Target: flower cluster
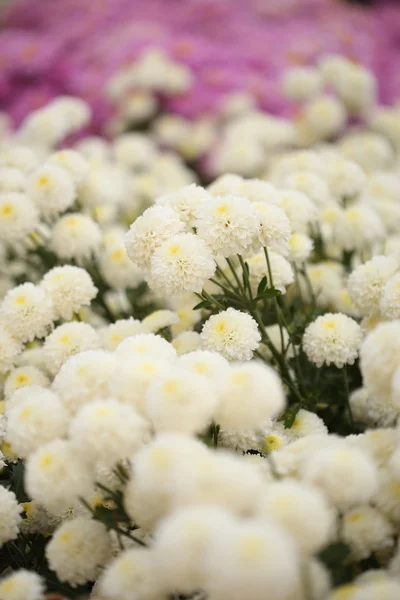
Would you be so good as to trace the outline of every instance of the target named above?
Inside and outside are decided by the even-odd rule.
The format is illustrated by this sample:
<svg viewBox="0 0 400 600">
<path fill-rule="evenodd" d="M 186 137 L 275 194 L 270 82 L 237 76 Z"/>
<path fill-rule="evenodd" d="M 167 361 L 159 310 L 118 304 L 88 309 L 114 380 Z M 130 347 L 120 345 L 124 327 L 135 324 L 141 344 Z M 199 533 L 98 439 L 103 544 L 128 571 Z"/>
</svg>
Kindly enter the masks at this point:
<svg viewBox="0 0 400 600">
<path fill-rule="evenodd" d="M 81 101 L 66 96 L 29 115 L 0 147 L 0 566 L 0 600 L 42 600 L 52 592 L 95 600 L 249 599 L 292 600 L 397 600 L 400 596 L 400 450 L 398 424 L 400 409 L 400 242 L 398 110 L 378 107 L 373 74 L 340 57 L 331 55 L 312 68 L 290 70 L 283 79 L 284 94 L 302 105 L 300 122 L 284 121 L 246 105 L 241 115 L 214 126 L 218 141 L 211 163 L 217 177 L 207 182 L 189 157 L 164 141 L 178 131 L 180 123 L 157 118 L 150 132 L 119 133 L 109 141 L 88 136 L 60 151 L 63 140 L 88 122 L 90 109 Z M 186 74 L 162 53 L 152 52 L 115 79 L 111 91 L 117 95 L 134 85 L 157 94 L 184 83 Z M 347 120 L 355 115 L 364 123 L 356 130 L 346 130 Z"/>
</svg>

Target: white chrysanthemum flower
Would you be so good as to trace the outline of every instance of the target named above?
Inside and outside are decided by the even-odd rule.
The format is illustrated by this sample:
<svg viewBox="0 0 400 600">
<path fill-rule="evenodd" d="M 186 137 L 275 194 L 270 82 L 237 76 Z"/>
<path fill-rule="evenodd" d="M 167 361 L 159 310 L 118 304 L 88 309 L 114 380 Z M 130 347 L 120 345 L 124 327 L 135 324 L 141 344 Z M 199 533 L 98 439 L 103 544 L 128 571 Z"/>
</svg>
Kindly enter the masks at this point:
<svg viewBox="0 0 400 600">
<path fill-rule="evenodd" d="M 67 359 L 61 367 L 54 379 L 53 384 L 53 389 L 60 397 L 66 410 L 71 414 L 75 414 L 83 405 L 91 401 L 109 397 L 109 380 L 113 375 L 117 365 L 116 357 L 112 354 L 101 350 L 89 350 L 81 352 Z"/>
<path fill-rule="evenodd" d="M 328 161 L 326 169 L 326 175 L 330 190 L 333 195 L 340 199 L 347 199 L 356 197 L 363 191 L 366 178 L 364 172 L 358 164 L 354 161 L 345 159 L 338 155 Z"/>
<path fill-rule="evenodd" d="M 146 396 L 145 412 L 152 424 L 156 432 L 172 432 L 193 434 L 202 432 L 212 420 L 217 401 L 217 396 L 212 382 L 201 376 L 178 367 L 170 367 L 169 373 L 157 375 L 149 387 Z"/>
<path fill-rule="evenodd" d="M 25 483 L 29 496 L 36 501 L 52 514 L 60 515 L 76 503 L 80 497 L 86 497 L 91 493 L 93 484 L 92 475 L 81 455 L 77 453 L 69 442 L 62 440 L 55 440 L 42 446 L 29 456 L 26 464 Z"/>
<path fill-rule="evenodd" d="M 247 521 L 234 523 L 231 527 L 225 526 L 222 534 L 218 535 L 217 530 L 210 546 L 207 558 L 207 587 L 215 600 L 222 600 L 228 598 L 232 600 L 241 600 L 246 597 L 250 597 L 254 600 L 263 600 L 268 589 L 269 600 L 279 600 L 283 598 L 293 597 L 299 584 L 298 561 L 298 556 L 290 535 L 278 525 L 266 519 L 252 519 Z"/>
<path fill-rule="evenodd" d="M 320 176 L 313 172 L 300 171 L 291 173 L 284 179 L 282 187 L 302 192 L 313 201 L 316 206 L 324 206 L 329 202 L 330 196 L 329 188 L 327 182 Z"/>
<path fill-rule="evenodd" d="M 8 376 L 4 384 L 4 395 L 7 400 L 16 391 L 27 386 L 35 386 L 48 387 L 50 383 L 49 379 L 45 373 L 34 365 L 30 365 L 18 367 L 13 369 Z"/>
<path fill-rule="evenodd" d="M 131 518 L 142 527 L 148 529 L 171 509 L 173 500 L 176 495 L 175 486 L 175 480 L 187 462 L 192 463 L 194 459 L 208 456 L 208 449 L 198 440 L 189 436 L 168 433 L 159 435 L 135 454 L 132 463 L 132 467 L 135 475 L 128 483 L 125 489 L 124 498 L 125 509 Z"/>
<path fill-rule="evenodd" d="M 133 600 L 134 596 L 148 600 L 156 600 L 157 594 L 152 595 L 156 584 L 154 580 L 154 571 L 153 562 L 154 556 L 152 552 L 143 548 L 133 548 L 122 552 L 115 560 L 108 564 L 101 577 L 98 584 L 98 589 L 101 597 L 107 600 Z"/>
<path fill-rule="evenodd" d="M 231 133 L 223 137 L 212 158 L 212 169 L 215 174 L 236 173 L 244 177 L 255 177 L 260 173 L 265 165 L 265 153 L 261 141 L 254 136 L 248 135 L 237 139 L 235 131 L 235 136 Z"/>
<path fill-rule="evenodd" d="M 301 408 L 296 415 L 291 427 L 288 429 L 284 429 L 284 433 L 288 438 L 290 440 L 298 439 L 302 437 L 306 437 L 311 435 L 326 434 L 328 433 L 327 428 L 322 419 L 312 412 Z"/>
<path fill-rule="evenodd" d="M 224 532 L 226 528 L 233 525 L 233 520 L 231 514 L 222 508 L 208 506 L 184 508 L 169 515 L 161 522 L 156 531 L 153 557 L 155 569 L 158 575 L 161 589 L 168 591 L 178 589 L 185 593 L 189 593 L 196 589 L 200 589 L 206 580 L 206 574 L 204 570 L 204 562 L 209 548 L 212 544 L 216 531 Z M 177 565 L 181 566 L 177 570 Z"/>
<path fill-rule="evenodd" d="M 54 571 L 60 581 L 69 583 L 73 586 L 80 585 L 95 580 L 101 567 L 105 565 L 110 556 L 110 538 L 104 525 L 97 521 L 81 517 L 63 523 L 54 534 L 46 549 L 46 556 L 50 569 Z"/>
<path fill-rule="evenodd" d="M 111 163 L 105 162 L 101 162 L 98 164 L 92 165 L 88 175 L 79 187 L 79 199 L 85 208 L 93 211 L 106 210 L 107 205 L 117 209 L 119 205 L 123 204 L 128 201 L 132 191 L 131 179 L 128 172 L 123 168 Z"/>
<path fill-rule="evenodd" d="M 46 361 L 47 368 L 54 376 L 65 361 L 72 356 L 81 352 L 88 350 L 94 350 L 101 347 L 101 342 L 97 333 L 94 328 L 87 324 L 82 322 L 69 322 L 59 326 L 47 337 L 43 348 L 44 356 Z"/>
<path fill-rule="evenodd" d="M 23 347 L 20 341 L 14 338 L 8 330 L 4 325 L 0 323 L 0 374 L 6 373 L 11 369 L 13 365 L 16 361 L 21 352 Z"/>
<path fill-rule="evenodd" d="M 137 219 L 132 224 L 125 237 L 125 244 L 128 255 L 132 262 L 140 268 L 145 270 L 149 267 L 151 258 L 156 248 L 174 235 L 184 231 L 185 225 L 178 213 L 169 206 L 154 206 L 149 208 Z"/>
<path fill-rule="evenodd" d="M 303 101 L 313 97 L 321 91 L 323 83 L 322 77 L 318 70 L 312 67 L 293 67 L 285 71 L 282 78 L 281 85 L 284 96 L 292 100 L 299 101 Z"/>
<path fill-rule="evenodd" d="M 189 226 L 193 226 L 199 214 L 201 207 L 210 201 L 211 197 L 210 193 L 199 185 L 191 184 L 169 194 L 162 196 L 157 199 L 157 204 L 171 207 L 172 209 L 176 211 L 184 223 Z"/>
<path fill-rule="evenodd" d="M 104 349 L 108 351 L 112 351 L 116 349 L 119 344 L 124 340 L 129 337 L 148 332 L 147 327 L 140 321 L 131 317 L 127 319 L 121 319 L 114 322 L 99 330 L 99 334 L 102 340 Z"/>
<path fill-rule="evenodd" d="M 260 231 L 257 240 L 253 245 L 255 250 L 258 250 L 260 245 L 269 247 L 274 252 L 286 256 L 288 252 L 289 243 L 291 232 L 291 227 L 290 222 L 284 210 L 273 204 L 266 202 L 255 202 L 253 206 L 258 216 L 260 223 Z"/>
<path fill-rule="evenodd" d="M 89 124 L 91 116 L 91 108 L 89 104 L 81 98 L 65 95 L 54 98 L 49 106 L 60 115 L 65 123 L 68 133 L 73 133 L 85 126 Z"/>
<path fill-rule="evenodd" d="M 296 232 L 307 232 L 310 223 L 316 220 L 317 212 L 315 205 L 307 195 L 300 191 L 293 189 L 287 189 L 279 191 L 279 205 L 285 212 L 289 220 L 292 230 Z"/>
<path fill-rule="evenodd" d="M 116 162 L 125 167 L 138 170 L 144 169 L 149 167 L 156 156 L 158 150 L 150 137 L 146 135 L 138 133 L 125 133 L 115 138 L 112 145 L 112 149 Z"/>
<path fill-rule="evenodd" d="M 373 170 L 386 169 L 393 159 L 393 154 L 394 150 L 388 139 L 378 134 L 367 131 L 362 131 L 348 134 L 342 137 L 338 144 L 339 150 L 344 157 L 356 161 L 367 173 Z"/>
<path fill-rule="evenodd" d="M 234 254 L 240 254 L 252 244 L 260 231 L 260 222 L 256 210 L 250 201 L 243 197 L 231 195 L 225 195 L 214 198 L 202 207 L 199 217 L 196 221 L 197 234 L 203 239 L 215 254 L 228 257 Z"/>
<path fill-rule="evenodd" d="M 99 225 L 92 219 L 88 216 L 80 213 L 69 213 L 59 219 L 53 227 L 50 242 L 50 247 L 57 256 L 62 259 L 86 259 L 98 253 L 101 242 L 101 231 Z"/>
<path fill-rule="evenodd" d="M 112 287 L 119 289 L 134 288 L 138 286 L 140 282 L 144 279 L 142 271 L 133 263 L 128 256 L 124 243 L 121 241 L 113 244 L 100 253 L 99 260 L 99 265 L 100 271 L 105 281 Z"/>
<path fill-rule="evenodd" d="M 20 569 L 13 572 L 0 580 L 0 598 L 3 600 L 41 600 L 45 591 L 45 585 L 41 577 L 32 571 L 29 571 L 24 569 Z"/>
<path fill-rule="evenodd" d="M 364 384 L 372 395 L 386 399 L 391 397 L 391 392 L 392 378 L 400 363 L 400 321 L 397 320 L 380 324 L 366 336 L 361 346 L 360 357 L 360 366 Z"/>
<path fill-rule="evenodd" d="M 75 184 L 77 185 L 81 183 L 89 173 L 89 164 L 86 158 L 80 153 L 71 149 L 64 149 L 50 155 L 46 162 L 49 164 L 55 165 L 66 170 L 72 178 Z"/>
<path fill-rule="evenodd" d="M 313 554 L 328 544 L 334 533 L 335 514 L 322 493 L 317 489 L 305 483 L 290 479 L 270 483 L 260 501 L 259 516 L 270 518 L 286 529 L 293 537 L 300 550 L 309 554 Z"/>
<path fill-rule="evenodd" d="M 272 277 L 272 283 L 270 279 L 267 261 L 264 252 L 260 252 L 247 260 L 249 271 L 250 280 L 254 293 L 256 292 L 259 284 L 265 276 L 270 286 L 273 284 L 274 288 L 278 289 L 282 294 L 286 294 L 286 287 L 294 281 L 293 269 L 287 259 L 276 253 L 269 250 L 268 252 Z"/>
<path fill-rule="evenodd" d="M 303 338 L 303 348 L 309 360 L 320 367 L 325 363 L 329 365 L 332 363 L 340 369 L 346 364 L 353 364 L 358 355 L 362 339 L 362 332 L 360 326 L 351 318 L 346 315 L 338 313 L 328 313 L 319 317 L 306 328 Z"/>
<path fill-rule="evenodd" d="M 63 212 L 72 205 L 76 197 L 76 189 L 74 181 L 70 174 L 66 170 L 51 164 L 45 164 L 34 172 L 29 178 L 27 182 L 27 194 L 33 201 L 42 215 L 46 218 L 52 217 Z"/>
<path fill-rule="evenodd" d="M 382 222 L 377 213 L 374 209 L 364 204 L 357 204 L 339 213 L 337 218 L 333 224 L 333 232 L 336 243 L 346 250 L 361 250 L 367 248 L 384 237 L 384 228 Z"/>
<path fill-rule="evenodd" d="M 355 505 L 368 502 L 376 491 L 378 482 L 376 465 L 367 454 L 355 448 L 340 444 L 330 447 L 322 448 L 308 456 L 302 468 L 304 480 L 322 489 L 333 504 L 340 508 L 349 508 Z"/>
<path fill-rule="evenodd" d="M 96 295 L 98 290 L 94 285 L 92 279 L 89 274 L 85 269 L 79 267 L 68 265 L 56 267 L 47 272 L 42 281 L 41 286 L 52 300 L 56 318 L 60 318 L 66 320 L 72 319 L 74 313 L 77 313 L 82 306 L 89 305 L 91 301 Z"/>
<path fill-rule="evenodd" d="M 75 147 L 84 157 L 88 159 L 91 164 L 99 164 L 108 162 L 111 158 L 111 151 L 109 143 L 103 138 L 96 136 L 89 136 L 84 138 L 77 143 Z"/>
<path fill-rule="evenodd" d="M 147 354 L 143 356 L 139 355 L 128 356 L 130 355 L 123 356 L 123 360 L 116 371 L 114 371 L 108 381 L 110 392 L 110 396 L 133 407 L 142 415 L 145 413 L 145 403 L 147 390 L 151 384 L 157 377 L 166 375 L 169 371 L 171 367 L 171 361 L 155 357 L 151 354 Z"/>
<path fill-rule="evenodd" d="M 304 233 L 294 233 L 291 237 L 289 243 L 289 251 L 288 260 L 296 264 L 300 264 L 305 262 L 307 260 L 313 249 L 314 244 L 312 239 Z"/>
<path fill-rule="evenodd" d="M 39 160 L 38 154 L 33 149 L 26 146 L 12 146 L 5 150 L 0 151 L 0 167 L 6 167 L 15 168 L 20 170 L 27 174 L 34 170 L 38 166 Z"/>
<path fill-rule="evenodd" d="M 34 231 L 38 223 L 38 214 L 35 206 L 29 197 L 21 193 L 13 192 L 9 192 L 0 194 L 0 234 L 2 242 L 9 244 L 13 244 L 22 240 L 30 232 Z"/>
<path fill-rule="evenodd" d="M 394 528 L 391 524 L 379 510 L 368 505 L 361 505 L 347 512 L 343 517 L 341 529 L 341 539 L 350 547 L 352 555 L 356 561 L 368 558 L 372 553 L 390 549 L 393 545 Z"/>
<path fill-rule="evenodd" d="M 221 383 L 221 393 L 215 416 L 216 422 L 229 431 L 242 431 L 255 430 L 276 416 L 284 409 L 286 402 L 282 385 L 278 376 L 272 368 L 262 363 L 252 362 L 247 364 L 236 366 L 226 374 Z M 245 397 L 247 402 L 242 402 Z"/>
<path fill-rule="evenodd" d="M 54 311 L 52 302 L 50 297 L 42 288 L 31 283 L 24 283 L 14 288 L 7 293 L 0 308 L 0 318 L 7 323 L 7 327 L 13 332 L 13 336 L 24 342 L 31 341 L 36 337 L 40 338 L 45 336 L 52 325 L 54 318 Z"/>
<path fill-rule="evenodd" d="M 15 453 L 21 458 L 25 458 L 44 444 L 65 435 L 67 431 L 68 416 L 57 395 L 48 389 L 35 385 L 15 391 L 9 400 L 6 409 L 7 422 L 6 429 L 6 439 L 11 445 Z"/>
<path fill-rule="evenodd" d="M 229 194 L 236 194 L 241 195 L 238 192 L 243 184 L 244 180 L 240 175 L 232 173 L 225 173 L 217 178 L 208 186 L 207 191 L 215 197 L 219 196 L 223 196 Z"/>
<path fill-rule="evenodd" d="M 400 272 L 394 275 L 387 281 L 383 287 L 379 305 L 382 316 L 388 319 L 396 319 L 400 318 Z"/>
<path fill-rule="evenodd" d="M 16 192 L 21 193 L 25 191 L 26 181 L 26 177 L 24 173 L 20 170 L 16 168 L 10 167 L 4 167 L 0 169 L 0 194 L 11 192 Z"/>
<path fill-rule="evenodd" d="M 323 138 L 329 138 L 340 133 L 346 122 L 346 111 L 341 101 L 331 96 L 326 95 L 322 95 L 313 99 L 305 106 L 304 115 L 306 121 L 313 131 Z"/>
<path fill-rule="evenodd" d="M 204 376 L 212 382 L 214 386 L 218 386 L 221 382 L 222 378 L 229 372 L 229 364 L 225 358 L 218 353 L 204 350 L 198 350 L 192 352 L 186 353 L 179 361 L 180 366 L 192 373 Z"/>
<path fill-rule="evenodd" d="M 323 158 L 318 153 L 312 150 L 300 150 L 287 153 L 282 155 L 274 166 L 274 179 L 282 181 L 282 178 L 291 173 L 298 171 L 304 171 L 313 172 L 320 175 L 323 175 L 325 171 Z"/>
<path fill-rule="evenodd" d="M 349 599 L 350 600 L 372 600 L 384 598 L 386 600 L 397 600 L 400 593 L 400 583 L 396 580 L 387 578 L 379 581 L 371 581 L 359 586 L 357 584 L 356 589 Z M 334 600 L 342 600 L 338 599 L 334 598 Z"/>
<path fill-rule="evenodd" d="M 400 415 L 400 406 L 397 400 L 397 396 L 398 392 L 393 387 L 392 394 L 392 399 L 388 397 L 373 396 L 369 390 L 365 388 L 360 388 L 351 393 L 349 400 L 354 420 L 373 427 L 379 426 L 386 427 L 394 425 Z"/>
<path fill-rule="evenodd" d="M 171 326 L 180 322 L 180 319 L 177 313 L 174 311 L 166 309 L 161 309 L 155 311 L 147 316 L 143 319 L 142 324 L 145 330 L 152 333 L 156 333 L 161 330 Z"/>
<path fill-rule="evenodd" d="M 183 331 L 174 338 L 171 342 L 177 353 L 177 355 L 181 356 L 201 349 L 201 338 L 200 334 L 194 331 Z"/>
<path fill-rule="evenodd" d="M 19 528 L 22 519 L 20 515 L 23 511 L 22 507 L 18 503 L 15 493 L 0 485 L 0 546 L 1 546 L 10 540 L 14 539 L 18 536 Z"/>
<path fill-rule="evenodd" d="M 173 362 L 176 358 L 176 352 L 171 344 L 163 338 L 161 336 L 149 333 L 148 334 L 144 333 L 129 337 L 122 341 L 118 346 L 116 350 L 116 354 L 123 357 L 135 356 L 140 357 L 146 356 L 154 358 L 158 358 Z"/>
<path fill-rule="evenodd" d="M 385 284 L 392 278 L 398 268 L 398 263 L 394 257 L 376 256 L 370 260 L 356 268 L 349 277 L 347 284 L 350 296 L 356 307 L 364 314 L 369 314 L 375 311 L 379 310 L 380 301 Z"/>
<path fill-rule="evenodd" d="M 391 469 L 395 475 L 400 474 L 400 469 L 395 467 L 400 455 L 396 455 L 396 450 L 398 438 L 396 428 L 383 427 L 379 429 L 375 428 L 371 429 L 367 429 L 363 434 L 351 435 L 347 437 L 348 444 L 365 452 L 372 458 L 379 467 L 384 467 L 389 463 Z"/>
<path fill-rule="evenodd" d="M 71 422 L 69 433 L 72 446 L 91 464 L 99 463 L 110 467 L 119 461 L 128 458 L 142 445 L 146 432 L 147 427 L 145 422 L 132 407 L 111 399 L 94 401 L 82 407 Z"/>
<path fill-rule="evenodd" d="M 200 292 L 208 279 L 214 274 L 216 267 L 211 251 L 204 241 L 196 235 L 188 233 L 181 233 L 173 236 L 156 249 L 151 259 L 150 274 L 150 284 L 154 289 L 162 291 L 167 296 L 172 296 L 187 292 Z"/>
<path fill-rule="evenodd" d="M 238 361 L 251 359 L 254 351 L 258 348 L 261 338 L 257 324 L 250 315 L 234 309 L 230 307 L 228 309 L 210 317 L 204 325 L 201 333 L 202 343 L 205 349 L 218 352 L 228 359 Z"/>
</svg>

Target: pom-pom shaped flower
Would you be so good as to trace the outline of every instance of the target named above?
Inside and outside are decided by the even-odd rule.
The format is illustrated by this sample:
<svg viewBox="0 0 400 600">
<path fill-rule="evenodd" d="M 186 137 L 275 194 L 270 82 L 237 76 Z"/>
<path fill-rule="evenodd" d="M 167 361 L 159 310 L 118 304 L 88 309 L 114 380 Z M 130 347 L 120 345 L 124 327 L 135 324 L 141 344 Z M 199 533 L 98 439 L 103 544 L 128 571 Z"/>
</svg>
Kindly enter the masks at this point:
<svg viewBox="0 0 400 600">
<path fill-rule="evenodd" d="M 178 213 L 169 206 L 154 206 L 149 208 L 137 219 L 132 224 L 125 237 L 125 245 L 129 257 L 135 265 L 141 269 L 145 270 L 149 268 L 151 259 L 155 249 L 172 236 L 183 231 L 185 227 L 184 223 L 180 218 Z"/>
<path fill-rule="evenodd" d="M 195 221 L 199 214 L 200 208 L 210 201 L 211 197 L 210 193 L 203 188 L 192 183 L 191 185 L 183 187 L 176 191 L 161 197 L 157 199 L 157 204 L 170 207 L 176 211 L 184 223 L 189 226 L 194 226 Z"/>
<path fill-rule="evenodd" d="M 94 464 L 98 463 L 107 467 L 111 467 L 119 461 L 128 458 L 142 445 L 146 431 L 146 423 L 131 406 L 112 399 L 93 401 L 84 406 L 75 416 L 70 426 L 70 438 L 72 446 L 83 456 L 87 462 Z"/>
<path fill-rule="evenodd" d="M 157 376 L 147 391 L 147 398 L 145 411 L 157 432 L 170 431 L 180 433 L 197 433 L 203 431 L 211 421 L 217 401 L 217 396 L 212 383 L 199 375 L 193 373 L 189 374 L 186 370 L 177 367 L 170 369 L 168 373 Z"/>
<path fill-rule="evenodd" d="M 54 307 L 50 296 L 40 287 L 29 282 L 20 285 L 14 288 L 7 293 L 0 308 L 0 318 L 6 323 L 9 330 L 13 332 L 13 336 L 24 342 L 31 341 L 36 337 L 41 338 L 45 336 L 52 325 L 54 318 Z"/>
<path fill-rule="evenodd" d="M 150 276 L 150 286 L 162 292 L 167 296 L 172 295 L 178 295 L 185 292 L 200 292 L 208 279 L 214 274 L 216 267 L 211 251 L 203 240 L 197 236 L 189 233 L 184 233 L 173 236 L 156 249 L 151 259 Z"/>
<path fill-rule="evenodd" d="M 34 385 L 15 391 L 8 402 L 6 410 L 7 420 L 6 437 L 14 452 L 23 459 L 36 450 L 42 445 L 66 434 L 68 423 L 68 416 L 57 395 L 48 389 Z"/>
<path fill-rule="evenodd" d="M 47 164 L 36 170 L 30 177 L 27 184 L 27 193 L 33 201 L 42 215 L 46 218 L 52 217 L 64 211 L 72 205 L 76 196 L 76 188 L 73 179 L 67 170 L 51 164 Z"/>
<path fill-rule="evenodd" d="M 324 363 L 328 365 L 333 364 L 339 368 L 343 367 L 346 364 L 353 364 L 358 355 L 362 339 L 362 332 L 360 326 L 351 318 L 341 313 L 333 314 L 331 312 L 319 317 L 306 328 L 303 338 L 303 349 L 310 361 L 321 367 Z"/>
<path fill-rule="evenodd" d="M 54 534 L 46 549 L 46 556 L 50 567 L 56 574 L 60 581 L 69 583 L 73 586 L 80 585 L 95 580 L 101 567 L 106 563 L 110 555 L 110 538 L 104 525 L 97 521 L 81 517 L 63 523 Z"/>
<path fill-rule="evenodd" d="M 72 356 L 86 350 L 92 350 L 100 348 L 101 342 L 97 332 L 88 324 L 81 322 L 68 322 L 56 328 L 46 339 L 43 350 L 48 370 L 55 375 L 65 361 Z"/>
<path fill-rule="evenodd" d="M 87 259 L 98 253 L 101 241 L 101 232 L 100 228 L 96 222 L 88 216 L 80 213 L 69 213 L 59 219 L 53 227 L 50 242 L 50 247 L 57 256 L 63 260 L 76 259 L 78 260 Z"/>
<path fill-rule="evenodd" d="M 234 254 L 242 254 L 254 241 L 260 231 L 260 221 L 252 203 L 244 197 L 231 195 L 226 195 L 214 198 L 202 207 L 198 218 L 195 223 L 197 233 L 206 243 L 210 247 L 214 254 L 228 257 Z"/>
<path fill-rule="evenodd" d="M 0 582 L 0 598 L 7 600 L 42 600 L 45 589 L 45 586 L 43 581 L 40 576 L 32 571 L 28 571 L 24 569 L 19 569 L 4 577 Z"/>
<path fill-rule="evenodd" d="M 203 327 L 201 335 L 203 345 L 205 349 L 218 352 L 228 359 L 238 361 L 251 359 L 254 351 L 258 348 L 261 338 L 257 324 L 250 315 L 234 309 L 230 307 L 228 309 L 210 317 Z"/>
<path fill-rule="evenodd" d="M 38 224 L 38 215 L 37 210 L 31 199 L 22 193 L 14 192 L 9 192 L 0 194 L 0 237 L 3 242 L 12 245 L 21 241 L 27 234 L 35 229 Z"/>
<path fill-rule="evenodd" d="M 5 373 L 11 369 L 18 356 L 21 352 L 23 347 L 21 342 L 15 339 L 4 325 L 0 324 L 0 373 Z"/>
<path fill-rule="evenodd" d="M 52 514 L 60 515 L 75 504 L 79 498 L 88 496 L 92 490 L 92 475 L 87 466 L 86 462 L 82 460 L 82 456 L 77 453 L 68 441 L 60 440 L 54 440 L 42 446 L 29 456 L 26 464 L 25 483 L 29 496 L 40 504 Z"/>
<path fill-rule="evenodd" d="M 56 267 L 47 272 L 42 281 L 41 286 L 52 300 L 56 318 L 61 318 L 67 320 L 72 318 L 74 313 L 78 312 L 81 307 L 85 305 L 89 305 L 91 301 L 97 294 L 97 289 L 94 285 L 92 279 L 86 270 L 75 266 L 66 265 L 61 267 Z"/>
<path fill-rule="evenodd" d="M 2 486 L 0 486 L 0 546 L 11 540 L 16 538 L 18 534 L 21 521 L 22 521 L 21 514 L 23 510 L 21 504 L 20 506 L 14 493 Z"/>
</svg>

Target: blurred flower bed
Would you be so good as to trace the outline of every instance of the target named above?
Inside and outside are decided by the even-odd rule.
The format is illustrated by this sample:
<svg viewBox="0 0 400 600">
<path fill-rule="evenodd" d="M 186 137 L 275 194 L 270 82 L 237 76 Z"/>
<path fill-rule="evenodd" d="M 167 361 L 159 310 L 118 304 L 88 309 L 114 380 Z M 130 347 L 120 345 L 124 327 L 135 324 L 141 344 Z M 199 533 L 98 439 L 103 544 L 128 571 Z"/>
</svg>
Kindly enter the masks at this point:
<svg viewBox="0 0 400 600">
<path fill-rule="evenodd" d="M 397 66 L 400 55 L 400 7 L 389 0 L 369 9 L 336 0 L 250 0 L 245 3 L 239 0 L 148 0 L 144 2 L 128 0 L 97 0 L 93 2 L 78 0 L 23 0 L 9 6 L 3 13 L 3 29 L 0 35 L 0 104 L 18 124 L 28 112 L 43 105 L 55 96 L 62 94 L 77 95 L 89 102 L 94 110 L 93 131 L 100 131 L 112 111 L 104 93 L 104 86 L 116 70 L 131 62 L 145 47 L 154 46 L 162 48 L 175 60 L 190 67 L 195 78 L 189 91 L 163 101 L 166 109 L 191 117 L 212 112 L 227 94 L 236 90 L 249 90 L 262 109 L 289 116 L 293 109 L 282 98 L 279 88 L 279 75 L 285 67 L 313 63 L 320 54 L 338 52 L 372 69 L 379 77 L 381 101 L 391 101 L 400 95 L 400 74 Z"/>
</svg>

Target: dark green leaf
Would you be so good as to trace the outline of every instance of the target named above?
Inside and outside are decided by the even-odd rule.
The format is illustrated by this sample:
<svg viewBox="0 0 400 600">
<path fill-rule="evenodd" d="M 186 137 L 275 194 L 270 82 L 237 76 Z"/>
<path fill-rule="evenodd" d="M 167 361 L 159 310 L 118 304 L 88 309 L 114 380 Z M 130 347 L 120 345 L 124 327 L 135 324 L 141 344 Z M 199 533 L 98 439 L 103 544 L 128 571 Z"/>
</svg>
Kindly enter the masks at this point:
<svg viewBox="0 0 400 600">
<path fill-rule="evenodd" d="M 262 296 L 262 294 L 266 291 L 268 283 L 267 277 L 265 275 L 261 280 L 258 286 L 257 291 L 257 296 Z"/>
<path fill-rule="evenodd" d="M 298 412 L 299 412 L 300 408 L 300 404 L 298 403 L 291 406 L 285 411 L 283 419 L 285 429 L 289 429 L 292 427 Z"/>
</svg>

